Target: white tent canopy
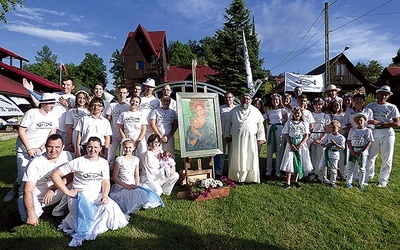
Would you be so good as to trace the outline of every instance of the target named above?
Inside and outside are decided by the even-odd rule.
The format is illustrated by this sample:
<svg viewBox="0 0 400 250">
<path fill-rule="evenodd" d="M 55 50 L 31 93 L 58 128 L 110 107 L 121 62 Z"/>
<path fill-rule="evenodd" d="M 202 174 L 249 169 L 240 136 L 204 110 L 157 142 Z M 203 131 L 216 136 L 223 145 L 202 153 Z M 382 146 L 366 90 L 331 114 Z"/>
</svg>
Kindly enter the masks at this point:
<svg viewBox="0 0 400 250">
<path fill-rule="evenodd" d="M 24 114 L 11 100 L 0 94 L 0 117 L 9 116 L 21 116 Z"/>
</svg>

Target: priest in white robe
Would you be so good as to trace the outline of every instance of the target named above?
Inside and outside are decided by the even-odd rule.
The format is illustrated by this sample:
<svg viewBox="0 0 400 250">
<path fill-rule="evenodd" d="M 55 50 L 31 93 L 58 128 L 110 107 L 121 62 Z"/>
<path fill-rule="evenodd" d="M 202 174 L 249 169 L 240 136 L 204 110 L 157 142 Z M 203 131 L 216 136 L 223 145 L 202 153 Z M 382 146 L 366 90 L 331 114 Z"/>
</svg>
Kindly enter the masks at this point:
<svg viewBox="0 0 400 250">
<path fill-rule="evenodd" d="M 252 100 L 250 94 L 246 93 L 241 96 L 241 104 L 235 107 L 228 116 L 225 126 L 224 137 L 226 142 L 231 144 L 231 152 L 229 160 L 229 168 L 228 177 L 237 182 L 256 183 L 260 183 L 260 175 L 258 149 L 258 146 L 266 142 L 265 132 L 263 122 L 264 119 L 260 111 L 255 107 L 251 105 Z"/>
</svg>

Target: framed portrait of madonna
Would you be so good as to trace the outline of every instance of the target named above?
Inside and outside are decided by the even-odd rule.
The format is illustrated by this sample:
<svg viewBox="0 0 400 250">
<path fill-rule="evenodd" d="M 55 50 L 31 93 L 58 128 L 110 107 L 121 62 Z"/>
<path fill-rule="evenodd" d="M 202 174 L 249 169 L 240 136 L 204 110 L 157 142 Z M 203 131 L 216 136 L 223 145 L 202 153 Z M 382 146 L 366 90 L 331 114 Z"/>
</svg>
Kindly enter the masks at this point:
<svg viewBox="0 0 400 250">
<path fill-rule="evenodd" d="M 200 157 L 211 156 L 222 153 L 223 143 L 221 122 L 218 98 L 218 94 L 214 93 L 177 93 L 177 102 L 178 120 L 180 141 L 181 155 L 182 158 L 187 157 L 193 158 Z"/>
</svg>

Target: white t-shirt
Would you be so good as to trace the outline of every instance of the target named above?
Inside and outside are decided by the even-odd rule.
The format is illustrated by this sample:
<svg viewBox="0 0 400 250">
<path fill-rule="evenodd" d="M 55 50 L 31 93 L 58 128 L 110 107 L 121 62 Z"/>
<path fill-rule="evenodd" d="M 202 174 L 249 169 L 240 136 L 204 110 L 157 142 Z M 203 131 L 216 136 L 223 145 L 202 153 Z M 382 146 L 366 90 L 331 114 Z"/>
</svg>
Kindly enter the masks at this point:
<svg viewBox="0 0 400 250">
<path fill-rule="evenodd" d="M 42 115 L 38 108 L 34 108 L 27 111 L 23 117 L 20 123 L 20 127 L 26 128 L 25 134 L 27 139 L 29 143 L 32 148 L 38 148 L 42 146 L 46 141 L 52 128 L 58 128 L 58 120 L 56 116 L 51 112 L 46 115 Z M 17 145 L 17 151 L 20 152 L 26 151 L 25 147 L 18 136 Z"/>
<path fill-rule="evenodd" d="M 129 135 L 133 137 L 128 137 L 134 140 L 136 140 L 140 134 L 141 130 L 141 126 L 147 124 L 146 118 L 144 117 L 143 116 L 142 112 L 138 111 L 133 112 L 131 111 L 126 111 L 128 112 L 123 112 L 120 116 L 116 124 L 120 124 L 124 126 L 124 133 L 127 134 L 131 134 Z"/>
<path fill-rule="evenodd" d="M 297 121 L 289 120 L 284 126 L 282 130 L 282 134 L 287 134 L 291 137 L 294 138 L 299 136 L 303 137 L 305 134 L 309 134 L 310 132 L 308 123 L 304 121 Z"/>
<path fill-rule="evenodd" d="M 58 117 L 59 126 L 58 129 L 63 132 L 66 132 L 66 128 L 65 124 L 66 118 L 66 114 L 68 110 L 66 107 L 61 104 L 57 102 L 56 102 L 54 107 L 51 113 L 54 113 L 55 116 Z M 70 107 L 74 107 L 75 105 L 75 96 L 72 94 L 64 94 L 61 92 L 56 92 L 58 93 L 53 93 L 58 97 L 55 97 L 59 100 L 61 96 L 64 99 L 68 100 Z"/>
<path fill-rule="evenodd" d="M 85 108 L 72 108 L 67 112 L 66 119 L 66 125 L 73 125 L 73 128 L 75 128 L 78 122 L 81 118 L 90 114 L 90 112 Z"/>
<path fill-rule="evenodd" d="M 359 129 L 353 127 L 349 132 L 347 140 L 351 141 L 351 145 L 354 147 L 354 151 L 357 152 L 361 151 L 362 147 L 363 147 L 369 142 L 375 141 L 374 140 L 373 135 L 371 130 L 367 128 Z M 368 155 L 368 150 L 364 150 L 362 155 Z"/>
<path fill-rule="evenodd" d="M 375 127 L 373 125 L 367 124 L 367 121 L 373 119 L 373 113 L 371 109 L 369 108 L 364 108 L 361 112 L 357 112 L 353 110 L 355 109 L 347 109 L 344 116 L 343 121 L 344 124 L 341 125 L 345 126 L 350 123 L 353 128 L 356 128 L 357 126 L 355 123 L 354 119 L 354 115 L 357 113 L 361 113 L 365 115 L 367 118 L 365 125 L 366 126 L 371 128 Z"/>
<path fill-rule="evenodd" d="M 40 200 L 42 200 L 44 196 L 51 186 L 55 185 L 54 184 L 51 178 L 51 175 L 56 168 L 72 160 L 73 159 L 70 153 L 66 151 L 62 151 L 58 158 L 55 162 L 50 162 L 47 158 L 46 153 L 34 158 L 28 165 L 23 177 L 22 181 L 26 182 L 30 182 L 37 183 L 33 191 L 33 195 L 37 197 Z M 20 189 L 23 190 L 23 188 Z"/>
<path fill-rule="evenodd" d="M 150 115 L 150 119 L 151 119 L 155 120 L 155 124 L 158 130 L 161 134 L 162 135 L 167 135 L 171 132 L 172 128 L 173 121 L 178 119 L 177 114 L 174 110 L 170 109 L 165 110 L 160 107 L 160 108 L 155 109 Z"/>
<path fill-rule="evenodd" d="M 281 108 L 277 109 L 268 109 L 266 113 L 266 118 L 270 119 L 269 120 L 269 124 L 284 124 L 284 114 L 286 113 L 285 109 Z"/>
<path fill-rule="evenodd" d="M 146 125 L 149 123 L 150 117 L 151 112 L 161 106 L 161 103 L 159 99 L 153 96 L 149 97 L 140 96 L 141 100 L 140 110 L 143 114 L 143 115 L 146 119 Z"/>
<path fill-rule="evenodd" d="M 379 104 L 375 102 L 368 105 L 366 107 L 371 109 L 373 113 L 373 119 L 385 122 L 392 122 L 394 118 L 400 118 L 400 114 L 398 108 L 394 105 L 390 103 L 380 104 Z"/>
<path fill-rule="evenodd" d="M 119 104 L 121 103 L 111 103 L 108 108 L 106 112 L 107 117 L 108 116 L 111 116 L 111 125 L 112 131 L 114 135 L 115 136 L 119 137 L 119 130 L 117 124 L 117 122 L 121 113 L 128 111 L 129 111 L 130 105 L 127 103 Z"/>
<path fill-rule="evenodd" d="M 89 160 L 87 155 L 85 156 L 79 157 L 71 161 L 66 164 L 59 167 L 59 169 L 64 176 L 70 173 L 74 173 L 73 183 L 72 185 L 74 189 L 78 190 L 82 190 L 85 195 L 89 194 L 92 198 L 97 195 L 101 192 L 101 188 L 102 180 L 110 179 L 110 173 L 108 161 L 98 156 L 98 160 L 94 161 Z"/>
<path fill-rule="evenodd" d="M 75 128 L 76 131 L 81 132 L 81 145 L 86 145 L 90 137 L 94 136 L 98 137 L 101 141 L 101 143 L 104 147 L 105 141 L 105 136 L 111 136 L 112 134 L 110 123 L 105 117 L 101 116 L 97 118 L 92 115 L 88 115 L 81 118 L 78 122 L 76 127 Z"/>
<path fill-rule="evenodd" d="M 313 132 L 319 132 L 321 133 L 325 132 L 325 129 L 330 123 L 331 122 L 330 117 L 328 114 L 324 113 L 317 113 L 313 112 L 312 115 L 315 121 L 314 125 Z"/>
<path fill-rule="evenodd" d="M 332 141 L 336 143 L 335 144 L 343 148 L 341 149 L 335 146 L 333 146 L 331 150 L 328 150 L 328 158 L 333 159 L 339 160 L 340 158 L 340 150 L 344 150 L 343 149 L 345 146 L 346 140 L 344 136 L 340 134 L 334 135 L 332 133 L 328 133 L 321 142 L 321 144 L 326 144 L 324 145 L 331 143 Z"/>
<path fill-rule="evenodd" d="M 222 129 L 222 133 L 224 133 L 225 129 L 225 124 L 228 116 L 230 112 L 236 105 L 235 104 L 232 108 L 228 107 L 224 104 L 225 105 L 220 106 L 220 113 Z"/>
<path fill-rule="evenodd" d="M 177 111 L 177 104 L 175 100 L 171 98 L 170 97 L 171 102 L 170 103 L 169 108 L 175 111 L 176 113 Z"/>
</svg>

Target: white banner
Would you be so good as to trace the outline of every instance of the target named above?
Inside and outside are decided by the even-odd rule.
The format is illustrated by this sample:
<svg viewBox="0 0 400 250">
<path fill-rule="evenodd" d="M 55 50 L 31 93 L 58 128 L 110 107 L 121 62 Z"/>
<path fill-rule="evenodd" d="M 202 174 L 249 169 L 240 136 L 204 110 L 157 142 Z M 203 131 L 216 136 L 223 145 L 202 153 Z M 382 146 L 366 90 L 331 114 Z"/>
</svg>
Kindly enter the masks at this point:
<svg viewBox="0 0 400 250">
<path fill-rule="evenodd" d="M 22 116 L 24 113 L 10 100 L 4 96 L 0 94 L 0 115 L 1 117 L 6 116 Z"/>
<path fill-rule="evenodd" d="M 324 73 L 319 75 L 303 75 L 285 72 L 285 91 L 294 91 L 295 87 L 299 86 L 301 87 L 303 92 L 325 92 L 325 88 L 324 83 L 325 74 Z"/>
</svg>

